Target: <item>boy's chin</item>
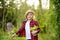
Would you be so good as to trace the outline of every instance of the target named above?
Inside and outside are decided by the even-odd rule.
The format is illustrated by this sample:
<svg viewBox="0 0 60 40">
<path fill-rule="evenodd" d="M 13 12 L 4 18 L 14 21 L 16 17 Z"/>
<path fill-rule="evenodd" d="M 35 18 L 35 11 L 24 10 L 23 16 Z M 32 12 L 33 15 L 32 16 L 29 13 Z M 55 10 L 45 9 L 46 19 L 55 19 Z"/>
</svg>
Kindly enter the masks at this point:
<svg viewBox="0 0 60 40">
<path fill-rule="evenodd" d="M 28 18 L 28 20 L 31 20 L 31 18 Z"/>
</svg>

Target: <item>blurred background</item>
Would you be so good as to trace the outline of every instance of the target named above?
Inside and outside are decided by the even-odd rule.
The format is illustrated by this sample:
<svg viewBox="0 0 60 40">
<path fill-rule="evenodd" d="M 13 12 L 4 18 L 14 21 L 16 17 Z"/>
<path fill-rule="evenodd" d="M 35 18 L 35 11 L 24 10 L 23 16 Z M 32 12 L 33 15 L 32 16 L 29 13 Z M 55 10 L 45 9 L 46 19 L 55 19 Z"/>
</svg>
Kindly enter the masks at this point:
<svg viewBox="0 0 60 40">
<path fill-rule="evenodd" d="M 14 34 L 19 29 L 23 21 L 25 20 L 24 15 L 26 11 L 29 9 L 32 9 L 33 11 L 35 11 L 35 18 L 33 18 L 38 21 L 41 29 L 41 32 L 38 34 L 39 36 L 38 36 L 39 38 L 38 38 L 39 40 L 60 40 L 60 1 L 59 0 L 0 0 L 0 40 L 25 40 L 25 38 L 24 37 L 18 37 L 18 36 L 16 36 L 14 38 L 11 38 L 11 36 L 10 35 L 11 33 Z M 11 22 L 11 23 L 13 27 L 11 27 L 12 28 L 12 31 L 10 30 L 10 31 L 7 29 L 7 24 L 8 22 Z M 11 31 L 11 32 L 10 31 Z"/>
</svg>

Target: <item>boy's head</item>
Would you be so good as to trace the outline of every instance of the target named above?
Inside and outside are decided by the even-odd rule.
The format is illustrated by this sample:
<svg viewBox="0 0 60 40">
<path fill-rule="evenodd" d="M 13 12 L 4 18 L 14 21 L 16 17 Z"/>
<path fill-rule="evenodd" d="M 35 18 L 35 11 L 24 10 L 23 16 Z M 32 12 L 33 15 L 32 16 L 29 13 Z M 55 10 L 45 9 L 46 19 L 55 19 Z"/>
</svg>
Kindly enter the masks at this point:
<svg viewBox="0 0 60 40">
<path fill-rule="evenodd" d="M 34 11 L 30 10 L 27 10 L 25 14 L 26 19 L 29 20 L 33 19 L 34 15 Z"/>
</svg>

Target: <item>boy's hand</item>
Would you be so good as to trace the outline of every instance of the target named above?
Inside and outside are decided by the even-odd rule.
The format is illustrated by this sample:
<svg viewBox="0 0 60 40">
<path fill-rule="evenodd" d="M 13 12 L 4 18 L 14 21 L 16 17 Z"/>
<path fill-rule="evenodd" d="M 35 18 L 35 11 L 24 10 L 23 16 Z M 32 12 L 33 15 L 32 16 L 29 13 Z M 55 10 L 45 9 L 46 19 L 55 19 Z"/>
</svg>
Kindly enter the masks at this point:
<svg viewBox="0 0 60 40">
<path fill-rule="evenodd" d="M 38 35 L 37 34 L 36 35 L 37 31 L 32 31 L 32 35 L 34 36 Z"/>
</svg>

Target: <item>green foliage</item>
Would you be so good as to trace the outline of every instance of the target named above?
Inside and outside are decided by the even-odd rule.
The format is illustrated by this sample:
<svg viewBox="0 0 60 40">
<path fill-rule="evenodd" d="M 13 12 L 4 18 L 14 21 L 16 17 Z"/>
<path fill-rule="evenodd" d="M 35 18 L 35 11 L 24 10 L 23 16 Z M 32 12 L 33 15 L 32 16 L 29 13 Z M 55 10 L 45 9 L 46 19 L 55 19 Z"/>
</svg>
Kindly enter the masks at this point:
<svg viewBox="0 0 60 40">
<path fill-rule="evenodd" d="M 42 6 L 38 6 L 38 9 L 35 10 L 33 6 L 32 7 L 28 6 L 25 2 L 23 3 L 21 3 L 20 9 L 17 9 L 15 6 L 17 5 L 13 4 L 13 1 L 11 1 L 9 5 L 6 7 L 7 11 L 5 16 L 6 18 L 6 24 L 10 19 L 11 21 L 14 25 L 15 25 L 13 29 L 12 33 L 15 33 L 20 27 L 23 21 L 25 20 L 24 15 L 27 10 L 30 9 L 34 10 L 36 12 L 35 15 L 36 16 L 35 21 L 36 19 L 39 23 L 41 30 L 42 31 L 38 34 L 39 36 L 39 40 L 59 40 L 58 36 L 56 35 L 60 34 L 58 30 L 56 29 L 60 28 L 59 26 L 58 28 L 57 23 L 60 27 L 59 22 L 60 23 L 59 19 L 60 20 L 59 16 L 60 18 L 60 12 L 59 14 L 60 10 L 59 12 L 60 8 L 59 10 L 60 6 L 59 1 L 56 0 L 52 1 L 54 0 L 50 0 L 51 4 L 50 2 L 50 9 L 48 10 L 43 9 L 39 8 Z M 2 28 L 0 31 L 0 40 L 10 40 L 9 32 L 5 31 L 7 32 L 3 32 Z M 19 37 L 17 36 L 12 39 L 14 40 L 25 40 L 25 38 L 23 37 Z M 58 16 L 58 20 L 57 18 Z M 57 4 L 58 4 L 58 5 L 57 6 Z M 9 7 L 8 8 L 8 6 L 9 6 Z"/>
<path fill-rule="evenodd" d="M 55 10 L 57 14 L 57 20 L 58 30 L 57 35 L 57 39 L 60 40 L 60 31 L 59 33 L 60 29 L 60 1 L 59 0 L 55 0 L 54 3 L 56 10 Z"/>
</svg>

